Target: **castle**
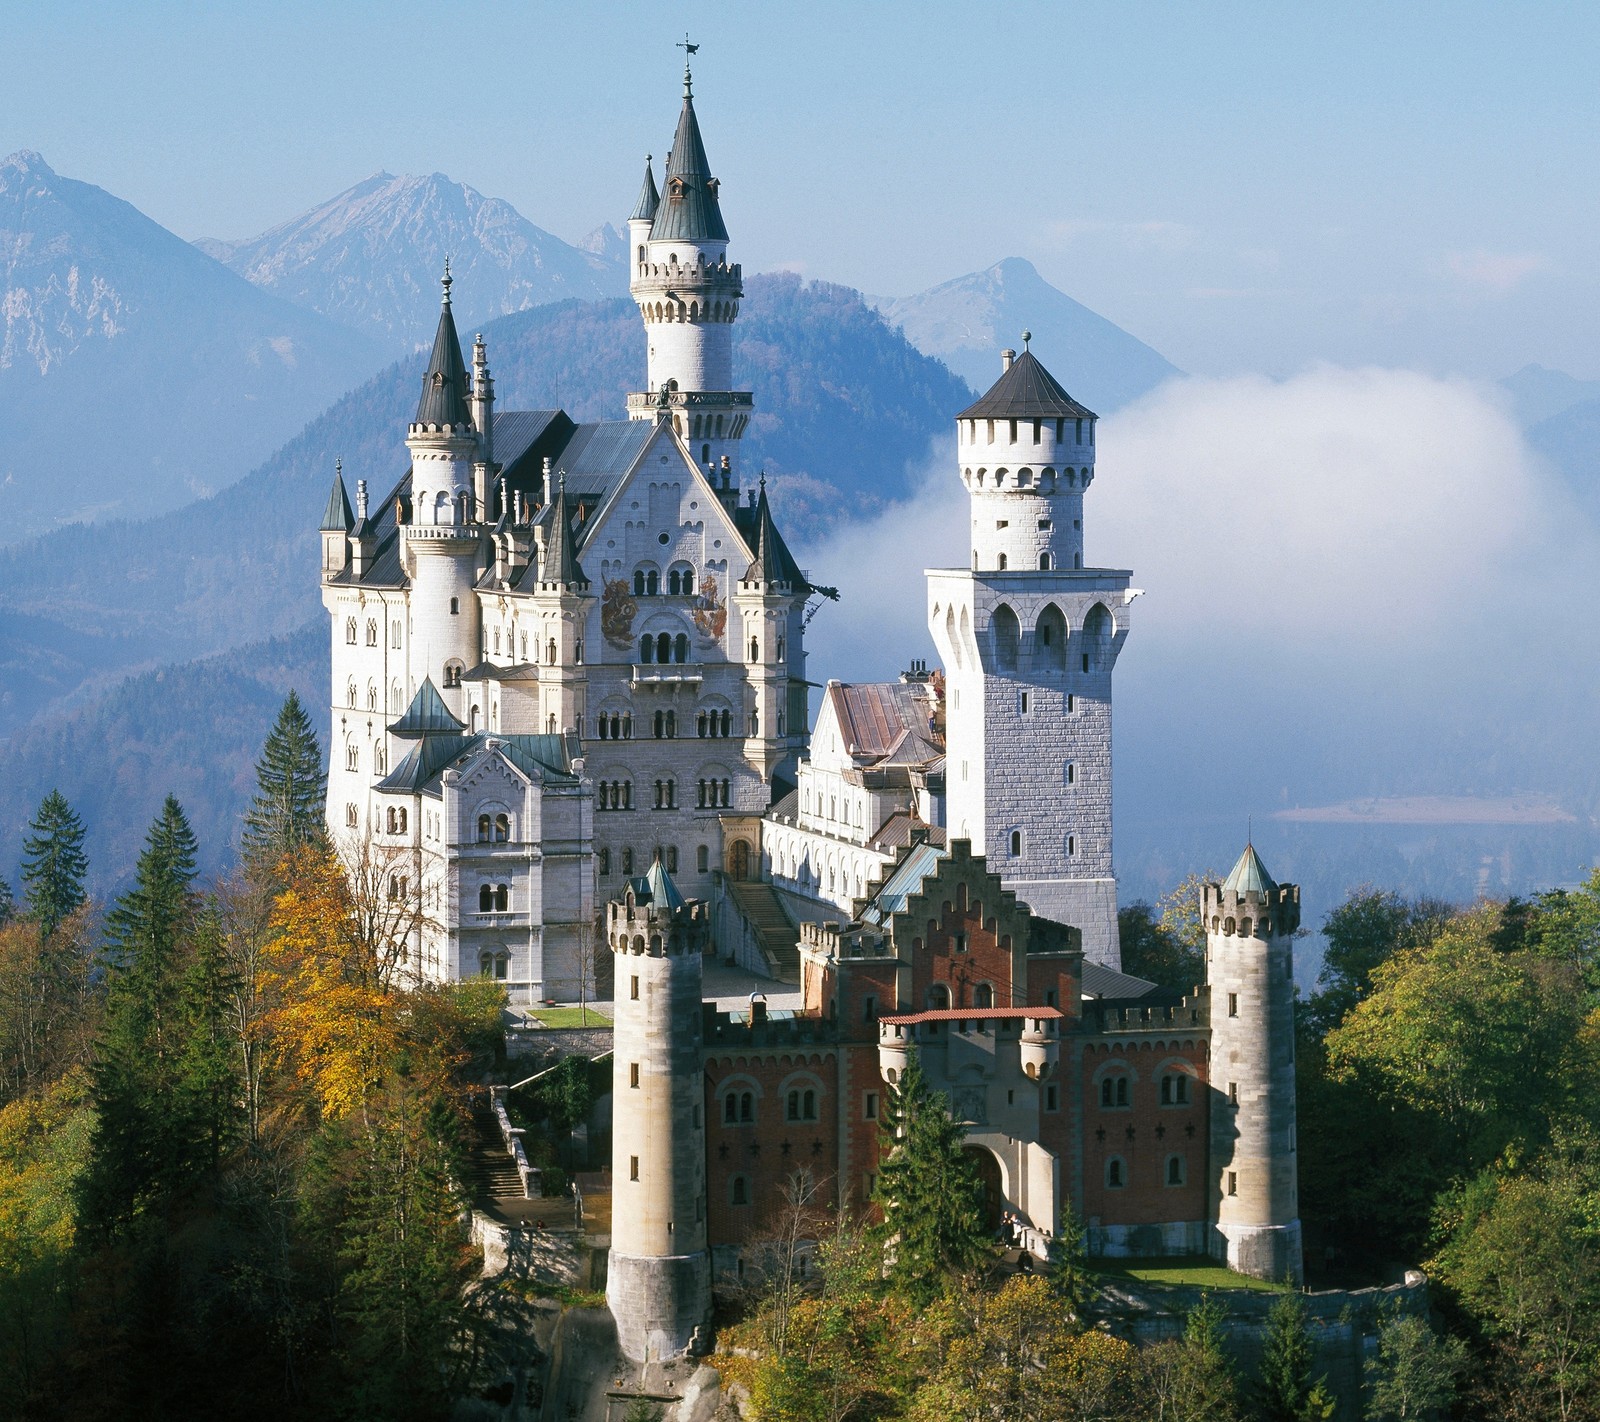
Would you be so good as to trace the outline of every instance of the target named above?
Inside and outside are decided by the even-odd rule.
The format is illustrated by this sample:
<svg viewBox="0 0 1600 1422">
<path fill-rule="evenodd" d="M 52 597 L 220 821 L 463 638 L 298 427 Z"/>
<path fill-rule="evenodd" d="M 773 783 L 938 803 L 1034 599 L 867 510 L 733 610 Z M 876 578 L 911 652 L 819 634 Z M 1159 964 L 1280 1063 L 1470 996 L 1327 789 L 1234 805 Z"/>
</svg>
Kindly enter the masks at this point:
<svg viewBox="0 0 1600 1422">
<path fill-rule="evenodd" d="M 1248 846 L 1226 882 L 1206 888 L 1207 982 L 1181 1000 L 1120 971 L 1111 834 L 1111 680 L 1136 594 L 1127 571 L 1085 566 L 1083 516 L 1096 461 L 1096 415 L 1070 396 L 1024 343 L 983 398 L 956 414 L 958 466 L 971 509 L 971 566 L 928 571 L 929 627 L 943 665 L 882 684 L 827 684 L 814 731 L 809 727 L 805 640 L 814 587 L 779 533 L 764 485 L 743 470 L 740 445 L 759 395 L 733 389 L 732 333 L 743 292 L 685 72 L 682 108 L 660 189 L 649 161 L 629 227 L 631 287 L 645 326 L 648 388 L 627 398 L 626 420 L 579 424 L 560 411 L 499 411 L 482 337 L 467 369 L 451 309 L 449 272 L 401 479 L 376 503 L 337 472 L 321 527 L 323 593 L 333 637 L 329 827 L 404 910 L 405 964 L 422 981 L 491 975 L 517 1004 L 574 997 L 608 981 L 615 1006 L 614 1225 L 608 1287 L 624 1350 L 634 1359 L 682 1354 L 708 1319 L 713 1276 L 733 1272 L 790 1182 L 835 1206 L 865 1205 L 875 1189 L 881 1113 L 913 1050 L 964 1126 L 992 1216 L 1015 1214 L 1024 1247 L 1042 1257 L 1066 1207 L 1083 1217 L 1093 1253 L 1212 1253 L 1260 1277 L 1298 1276 L 1292 950 L 1300 903 Z M 798 1014 L 721 1013 L 702 1000 L 702 960 L 711 952 L 802 988 Z"/>
</svg>

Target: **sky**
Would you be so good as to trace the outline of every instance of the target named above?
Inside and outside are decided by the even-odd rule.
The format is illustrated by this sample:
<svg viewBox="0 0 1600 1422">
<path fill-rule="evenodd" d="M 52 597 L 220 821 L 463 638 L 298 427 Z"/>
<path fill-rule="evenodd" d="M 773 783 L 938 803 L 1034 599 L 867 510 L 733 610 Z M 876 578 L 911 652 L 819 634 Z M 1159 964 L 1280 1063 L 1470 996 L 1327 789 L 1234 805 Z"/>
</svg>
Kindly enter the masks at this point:
<svg viewBox="0 0 1600 1422">
<path fill-rule="evenodd" d="M 0 152 L 35 148 L 61 173 L 102 185 L 185 237 L 252 237 L 376 171 L 449 173 L 569 240 L 629 212 L 645 153 L 664 154 L 677 113 L 684 31 L 696 42 L 696 101 L 738 257 L 751 271 L 787 267 L 883 295 L 905 295 L 1013 255 L 1197 376 L 1293 376 L 1326 362 L 1493 380 L 1532 362 L 1600 378 L 1600 145 L 1600 6 L 1553 3 L 1036 3 L 572 4 L 453 3 L 94 4 L 7 5 L 8 68 L 0 107 Z"/>
</svg>

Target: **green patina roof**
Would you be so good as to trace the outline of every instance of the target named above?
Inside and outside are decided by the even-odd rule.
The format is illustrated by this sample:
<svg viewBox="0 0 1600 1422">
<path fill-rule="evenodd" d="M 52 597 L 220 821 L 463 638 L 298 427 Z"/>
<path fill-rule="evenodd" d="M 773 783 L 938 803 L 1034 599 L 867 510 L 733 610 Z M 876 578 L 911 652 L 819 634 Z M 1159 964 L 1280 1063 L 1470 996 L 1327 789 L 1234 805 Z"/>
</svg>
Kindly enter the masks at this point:
<svg viewBox="0 0 1600 1422">
<path fill-rule="evenodd" d="M 430 677 L 426 677 L 413 700 L 400 720 L 390 725 L 389 732 L 399 737 L 413 739 L 439 734 L 462 735 L 466 728 L 448 709 Z"/>
<path fill-rule="evenodd" d="M 337 471 L 321 525 L 320 532 L 349 532 L 354 523 L 353 514 L 341 473 Z"/>
<path fill-rule="evenodd" d="M 1224 891 L 1242 895 L 1253 892 L 1265 897 L 1271 894 L 1277 887 L 1251 844 L 1248 844 L 1223 885 Z"/>
</svg>

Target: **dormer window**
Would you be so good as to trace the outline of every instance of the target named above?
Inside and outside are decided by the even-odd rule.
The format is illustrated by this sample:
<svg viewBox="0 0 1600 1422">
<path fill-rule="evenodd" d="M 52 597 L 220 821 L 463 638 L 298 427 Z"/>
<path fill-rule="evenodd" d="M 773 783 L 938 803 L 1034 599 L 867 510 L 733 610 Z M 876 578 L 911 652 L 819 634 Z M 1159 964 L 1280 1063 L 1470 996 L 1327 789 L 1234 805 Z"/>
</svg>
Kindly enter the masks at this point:
<svg viewBox="0 0 1600 1422">
<path fill-rule="evenodd" d="M 668 180 L 667 186 L 669 195 L 674 198 L 682 198 L 686 190 L 687 185 L 681 177 L 675 176 Z M 674 261 L 677 255 L 673 253 Z"/>
<path fill-rule="evenodd" d="M 717 197 L 720 186 L 720 179 L 714 178 L 707 178 L 706 185 L 707 189 L 713 198 Z"/>
</svg>

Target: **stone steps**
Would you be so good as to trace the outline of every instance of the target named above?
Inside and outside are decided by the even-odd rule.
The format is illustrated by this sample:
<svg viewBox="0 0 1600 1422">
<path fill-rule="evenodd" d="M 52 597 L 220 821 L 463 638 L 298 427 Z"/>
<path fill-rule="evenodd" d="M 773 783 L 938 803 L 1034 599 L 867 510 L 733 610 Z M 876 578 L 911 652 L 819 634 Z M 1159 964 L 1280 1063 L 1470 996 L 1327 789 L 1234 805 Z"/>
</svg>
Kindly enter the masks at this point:
<svg viewBox="0 0 1600 1422">
<path fill-rule="evenodd" d="M 761 882 L 729 881 L 727 885 L 731 899 L 755 934 L 772 976 L 788 983 L 798 983 L 801 976 L 797 929 L 772 886 Z"/>
</svg>

